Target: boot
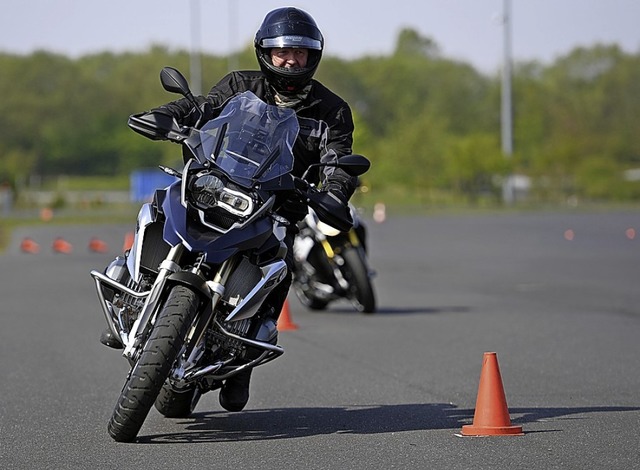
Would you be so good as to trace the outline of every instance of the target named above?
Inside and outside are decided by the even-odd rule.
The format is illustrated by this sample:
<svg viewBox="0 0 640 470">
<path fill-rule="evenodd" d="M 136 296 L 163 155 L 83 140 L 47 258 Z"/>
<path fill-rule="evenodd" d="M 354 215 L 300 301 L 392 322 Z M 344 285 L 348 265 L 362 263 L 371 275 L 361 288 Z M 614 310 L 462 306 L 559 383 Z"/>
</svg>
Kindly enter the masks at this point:
<svg viewBox="0 0 640 470">
<path fill-rule="evenodd" d="M 249 398 L 249 386 L 252 369 L 248 369 L 237 374 L 227 379 L 224 383 L 219 394 L 219 401 L 221 406 L 228 411 L 233 412 L 240 412 L 246 405 Z"/>
<path fill-rule="evenodd" d="M 114 335 L 108 327 L 101 333 L 100 338 L 100 342 L 104 345 L 114 349 L 124 349 L 124 345 L 122 343 L 119 338 Z"/>
</svg>

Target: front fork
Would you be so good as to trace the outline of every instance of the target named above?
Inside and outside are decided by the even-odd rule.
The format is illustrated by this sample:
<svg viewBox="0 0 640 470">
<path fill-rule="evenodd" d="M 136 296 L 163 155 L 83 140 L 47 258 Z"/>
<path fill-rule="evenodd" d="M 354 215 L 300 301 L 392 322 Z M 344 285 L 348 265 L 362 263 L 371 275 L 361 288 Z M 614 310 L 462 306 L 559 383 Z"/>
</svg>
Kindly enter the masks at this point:
<svg viewBox="0 0 640 470">
<path fill-rule="evenodd" d="M 200 288 L 210 298 L 209 303 L 189 332 L 183 353 L 186 367 L 195 363 L 200 352 L 196 346 L 202 342 L 207 330 L 210 326 L 218 303 L 225 293 L 225 286 L 239 259 L 232 257 L 221 264 L 213 279 L 206 281 L 202 279 L 199 262 L 189 272 L 181 272 L 180 262 L 184 247 L 180 244 L 171 248 L 166 258 L 161 262 L 155 282 L 149 291 L 137 292 L 104 274 L 96 271 L 90 272 L 95 280 L 99 298 L 107 323 L 114 334 L 122 339 L 125 346 L 123 354 L 133 366 L 149 334 L 149 330 L 165 298 L 168 283 L 190 282 L 189 275 L 199 276 L 204 282 Z M 282 279 L 286 273 L 286 264 L 281 260 L 261 268 L 262 279 L 249 294 L 227 317 L 225 321 L 233 321 L 251 317 L 268 294 Z M 136 298 L 145 299 L 142 309 L 127 335 L 122 336 L 122 330 L 119 326 L 114 314 L 110 311 L 103 293 L 103 284 Z M 224 335 L 265 351 L 259 360 L 253 361 L 246 366 L 252 367 L 283 354 L 282 348 L 265 342 L 239 337 L 225 330 L 217 321 L 215 327 Z M 176 371 L 175 376 L 182 379 L 186 373 L 183 367 L 181 371 Z M 207 370 L 197 376 L 213 372 L 213 370 Z"/>
<path fill-rule="evenodd" d="M 168 255 L 159 267 L 159 273 L 146 301 L 138 317 L 132 326 L 128 342 L 122 355 L 134 361 L 139 350 L 148 335 L 148 330 L 152 320 L 157 314 L 163 300 L 167 282 L 173 274 L 180 270 L 179 261 L 184 249 L 183 245 L 179 244 L 171 248 Z M 201 316 L 199 321 L 190 332 L 186 343 L 194 346 L 200 342 L 210 322 L 218 302 L 224 294 L 224 287 L 235 266 L 235 258 L 230 258 L 222 264 L 213 279 L 205 282 L 211 296 L 210 307 L 207 311 L 209 315 Z M 200 269 L 197 264 L 192 270 L 192 274 L 200 275 Z"/>
<path fill-rule="evenodd" d="M 143 307 L 132 327 L 123 354 L 129 360 L 135 361 L 136 353 L 142 343 L 146 338 L 146 333 L 150 319 L 154 317 L 157 312 L 165 286 L 168 277 L 180 269 L 178 262 L 184 249 L 183 245 L 179 244 L 171 248 L 168 255 L 160 265 L 158 275 Z"/>
<path fill-rule="evenodd" d="M 349 288 L 349 282 L 344 278 L 341 267 L 344 263 L 342 256 L 336 254 L 329 240 L 326 236 L 322 235 L 318 237 L 325 254 L 333 271 L 333 274 L 340 288 L 346 292 Z M 352 228 L 348 233 L 349 240 L 352 246 L 356 248 L 360 246 L 360 242 L 354 228 Z"/>
<path fill-rule="evenodd" d="M 219 381 L 275 359 L 284 353 L 283 347 L 269 343 L 264 340 L 247 338 L 228 331 L 219 321 L 213 318 L 216 310 L 217 304 L 225 293 L 225 286 L 232 272 L 236 269 L 238 260 L 234 257 L 224 262 L 220 267 L 213 279 L 205 283 L 211 295 L 211 303 L 209 308 L 201 314 L 199 319 L 188 334 L 185 348 L 182 352 L 176 366 L 173 371 L 171 377 L 174 387 L 181 388 L 200 379 L 206 378 Z M 202 344 L 204 336 L 211 325 L 217 332 L 248 347 L 253 347 L 261 351 L 259 356 L 231 370 L 224 372 L 222 371 L 238 358 L 232 355 L 225 359 L 199 367 L 196 365 L 203 350 L 197 346 Z M 226 317 L 225 322 L 241 321 L 253 317 L 264 300 L 275 286 L 282 281 L 287 271 L 286 264 L 282 259 L 261 268 L 262 278 L 239 304 Z"/>
</svg>

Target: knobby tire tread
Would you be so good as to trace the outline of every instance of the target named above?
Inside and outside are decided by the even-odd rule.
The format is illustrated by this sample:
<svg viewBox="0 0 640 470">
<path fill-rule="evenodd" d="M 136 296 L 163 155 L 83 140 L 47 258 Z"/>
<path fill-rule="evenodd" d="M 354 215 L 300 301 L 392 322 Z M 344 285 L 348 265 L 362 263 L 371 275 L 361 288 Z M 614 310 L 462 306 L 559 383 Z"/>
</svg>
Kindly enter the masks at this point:
<svg viewBox="0 0 640 470">
<path fill-rule="evenodd" d="M 196 293 L 184 286 L 176 285 L 171 291 L 156 320 L 154 327 L 139 359 L 133 368 L 125 384 L 108 425 L 108 432 L 114 440 L 121 442 L 131 442 L 135 439 L 158 395 L 184 343 L 184 339 L 196 313 L 199 301 Z"/>
</svg>

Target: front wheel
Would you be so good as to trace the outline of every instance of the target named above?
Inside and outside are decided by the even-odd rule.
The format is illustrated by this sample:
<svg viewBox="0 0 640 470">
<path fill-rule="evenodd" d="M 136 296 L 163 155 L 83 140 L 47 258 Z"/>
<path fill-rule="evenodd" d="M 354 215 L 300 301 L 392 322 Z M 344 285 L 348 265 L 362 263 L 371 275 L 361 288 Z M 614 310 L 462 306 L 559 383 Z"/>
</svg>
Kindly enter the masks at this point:
<svg viewBox="0 0 640 470">
<path fill-rule="evenodd" d="M 193 322 L 199 303 L 197 294 L 185 286 L 177 285 L 171 291 L 156 320 L 154 327 L 138 361 L 130 372 L 108 425 L 108 432 L 114 440 L 121 442 L 130 442 L 134 440 L 162 388 L 183 345 L 189 328 Z"/>
<path fill-rule="evenodd" d="M 358 310 L 364 313 L 374 313 L 376 309 L 376 301 L 374 291 L 364 257 L 365 255 L 363 250 L 353 247 L 345 249 L 341 254 L 345 262 L 343 270 L 349 284 L 350 298 Z"/>
</svg>

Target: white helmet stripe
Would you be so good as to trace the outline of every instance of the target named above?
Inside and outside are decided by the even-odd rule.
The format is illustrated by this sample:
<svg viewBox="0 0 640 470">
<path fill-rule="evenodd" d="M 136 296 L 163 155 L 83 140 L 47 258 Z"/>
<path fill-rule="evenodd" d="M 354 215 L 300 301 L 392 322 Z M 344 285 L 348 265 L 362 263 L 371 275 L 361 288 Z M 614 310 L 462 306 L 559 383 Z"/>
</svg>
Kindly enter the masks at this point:
<svg viewBox="0 0 640 470">
<path fill-rule="evenodd" d="M 260 45 L 265 48 L 305 48 L 317 50 L 322 50 L 322 44 L 320 41 L 304 36 L 287 35 L 273 38 L 265 38 Z"/>
</svg>

